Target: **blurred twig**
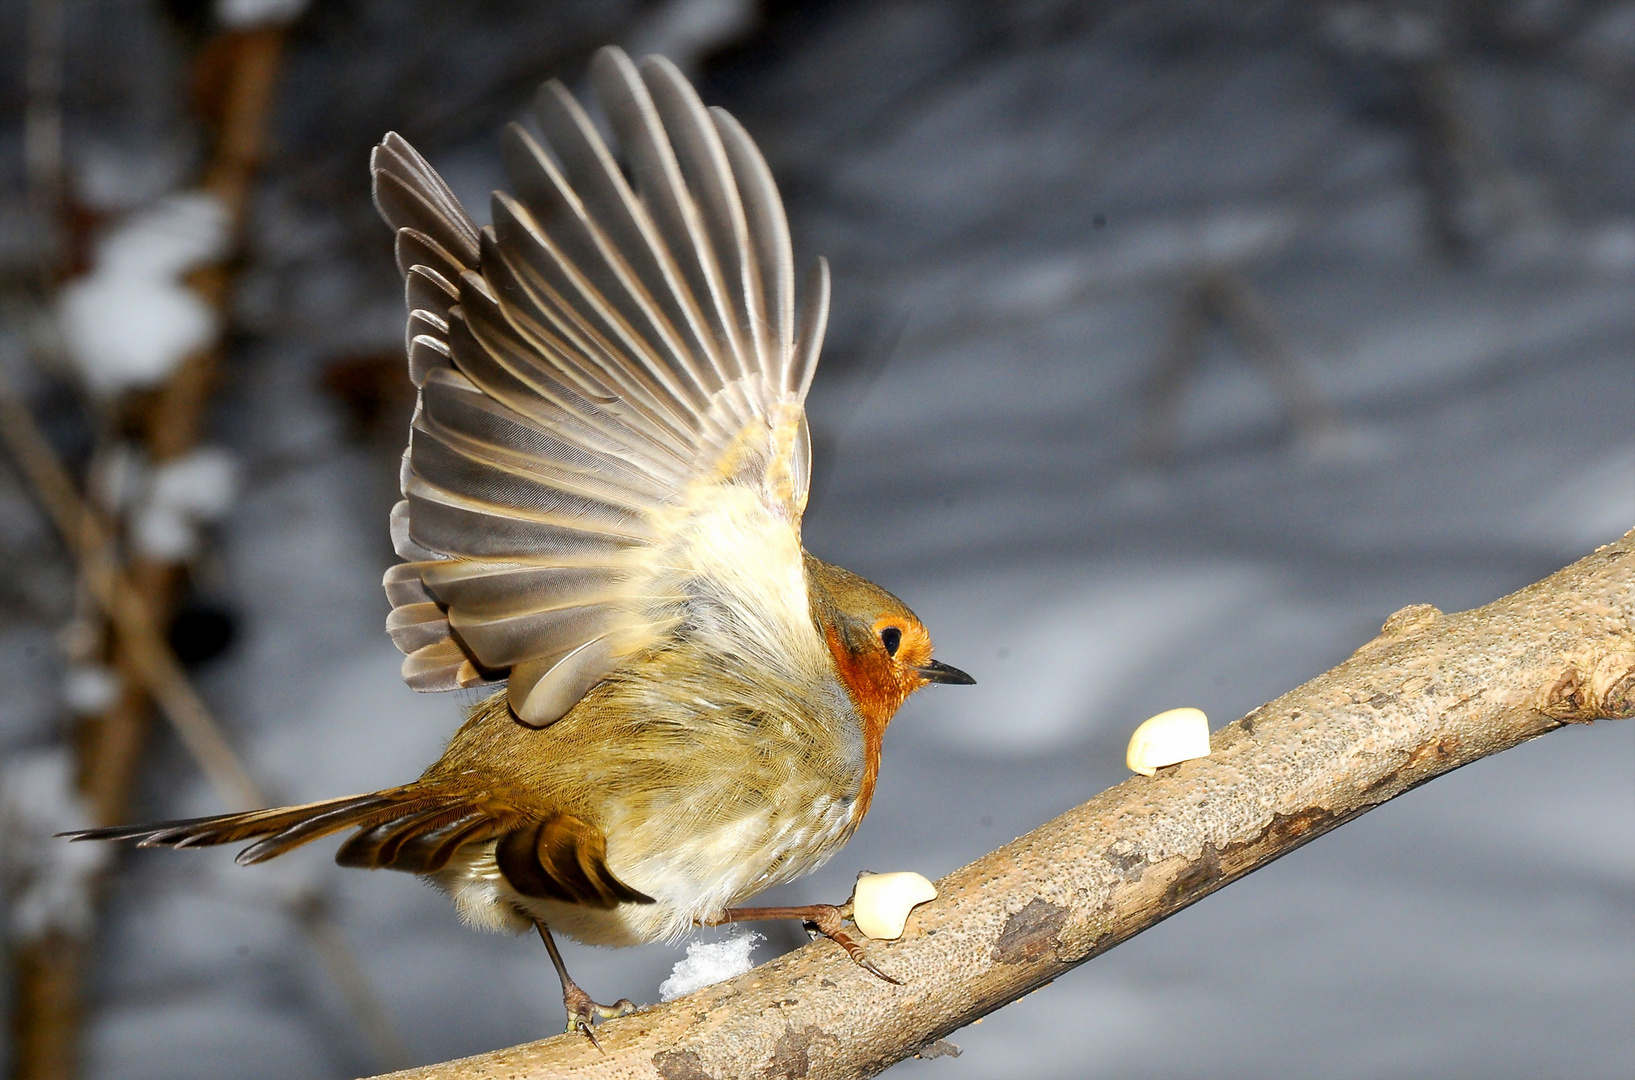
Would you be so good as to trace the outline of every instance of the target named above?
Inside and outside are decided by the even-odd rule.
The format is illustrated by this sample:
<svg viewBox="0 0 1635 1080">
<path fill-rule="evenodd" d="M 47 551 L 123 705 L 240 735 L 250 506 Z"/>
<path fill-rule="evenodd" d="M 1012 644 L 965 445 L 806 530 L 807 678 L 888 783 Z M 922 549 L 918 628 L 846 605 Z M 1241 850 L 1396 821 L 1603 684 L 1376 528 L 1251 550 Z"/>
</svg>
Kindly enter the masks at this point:
<svg viewBox="0 0 1635 1080">
<path fill-rule="evenodd" d="M 135 671 L 223 801 L 232 808 L 251 808 L 266 804 L 265 795 L 245 770 L 168 644 L 148 603 L 115 560 L 112 529 L 78 492 L 67 469 L 40 431 L 26 407 L 0 376 L 0 439 L 75 557 L 82 581 L 114 626 Z"/>
<path fill-rule="evenodd" d="M 80 579 L 114 626 L 130 671 L 138 676 L 224 803 L 236 809 L 267 805 L 267 797 L 240 760 L 162 634 L 146 599 L 115 560 L 112 529 L 78 492 L 69 473 L 5 378 L 0 374 L 0 440 L 65 541 L 80 567 Z M 284 907 L 313 942 L 354 1015 L 383 1062 L 402 1063 L 409 1057 L 392 1023 L 368 985 L 367 979 L 315 889 L 303 889 L 285 899 Z"/>
<path fill-rule="evenodd" d="M 1195 272 L 1185 286 L 1166 344 L 1145 394 L 1146 416 L 1138 456 L 1151 463 L 1168 459 L 1174 452 L 1174 433 L 1184 390 L 1203 361 L 1206 335 L 1212 323 L 1218 322 L 1235 334 L 1250 361 L 1262 368 L 1304 439 L 1315 443 L 1337 427 L 1333 412 L 1311 382 L 1264 297 L 1238 269 L 1213 265 Z"/>
</svg>

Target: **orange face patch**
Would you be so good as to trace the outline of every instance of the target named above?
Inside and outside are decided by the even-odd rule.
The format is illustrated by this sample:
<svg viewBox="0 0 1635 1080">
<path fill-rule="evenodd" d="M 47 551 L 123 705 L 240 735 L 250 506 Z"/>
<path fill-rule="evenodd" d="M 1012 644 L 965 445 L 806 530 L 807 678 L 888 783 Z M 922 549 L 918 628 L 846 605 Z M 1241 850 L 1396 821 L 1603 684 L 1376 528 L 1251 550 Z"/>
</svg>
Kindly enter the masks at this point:
<svg viewBox="0 0 1635 1080">
<path fill-rule="evenodd" d="M 905 679 L 911 683 L 904 692 L 903 697 L 926 683 L 913 670 L 931 661 L 932 644 L 928 631 L 918 621 L 894 616 L 886 616 L 876 621 L 872 629 L 876 638 L 883 640 L 883 634 L 889 628 L 897 630 L 901 636 L 895 654 L 890 657 L 899 679 Z"/>
</svg>

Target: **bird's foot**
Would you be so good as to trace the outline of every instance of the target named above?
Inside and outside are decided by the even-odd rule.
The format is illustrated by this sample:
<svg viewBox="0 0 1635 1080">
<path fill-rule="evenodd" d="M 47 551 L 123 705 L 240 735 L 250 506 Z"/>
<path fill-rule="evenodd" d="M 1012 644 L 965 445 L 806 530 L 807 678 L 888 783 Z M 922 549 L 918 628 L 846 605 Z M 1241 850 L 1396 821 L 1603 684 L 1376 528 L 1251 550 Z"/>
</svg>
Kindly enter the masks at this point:
<svg viewBox="0 0 1635 1080">
<path fill-rule="evenodd" d="M 848 912 L 847 907 L 825 904 L 815 904 L 796 907 L 768 907 L 727 909 L 712 925 L 728 922 L 739 922 L 775 919 L 799 919 L 808 927 L 839 945 L 858 966 L 879 978 L 894 985 L 901 985 L 900 981 L 882 971 L 870 960 L 862 947 L 844 930 L 843 925 Z"/>
<path fill-rule="evenodd" d="M 636 1011 L 636 1005 L 628 999 L 621 999 L 610 1007 L 596 1002 L 569 976 L 553 936 L 545 923 L 536 919 L 534 923 L 541 939 L 547 950 L 560 980 L 567 1019 L 566 1033 L 583 1033 L 598 1050 L 604 1052 L 594 1030 L 594 1024 L 597 1019 L 613 1019 Z"/>
<path fill-rule="evenodd" d="M 592 1000 L 588 994 L 575 983 L 569 982 L 563 988 L 564 1005 L 567 1015 L 566 1033 L 583 1033 L 598 1050 L 602 1049 L 594 1030 L 594 1021 L 622 1017 L 635 1011 L 637 1007 L 630 999 L 621 999 L 612 1006 L 603 1005 Z"/>
<path fill-rule="evenodd" d="M 809 905 L 810 916 L 802 921 L 841 947 L 858 966 L 892 985 L 901 985 L 900 981 L 880 970 L 868 957 L 864 950 L 843 928 L 844 914 L 842 908 L 834 905 Z"/>
</svg>

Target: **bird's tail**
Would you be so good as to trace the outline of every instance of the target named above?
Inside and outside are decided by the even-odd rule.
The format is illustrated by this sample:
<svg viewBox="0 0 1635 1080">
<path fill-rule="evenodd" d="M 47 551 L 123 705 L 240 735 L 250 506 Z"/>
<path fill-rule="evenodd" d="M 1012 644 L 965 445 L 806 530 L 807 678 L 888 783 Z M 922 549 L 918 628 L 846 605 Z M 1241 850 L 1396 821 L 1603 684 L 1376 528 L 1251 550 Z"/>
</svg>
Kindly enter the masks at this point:
<svg viewBox="0 0 1635 1080">
<path fill-rule="evenodd" d="M 347 828 L 360 829 L 337 851 L 336 862 L 347 866 L 394 869 L 423 874 L 441 871 L 461 845 L 494 837 L 511 824 L 470 796 L 451 794 L 420 782 L 382 791 L 305 804 L 190 819 L 84 830 L 61 834 L 70 840 L 134 841 L 138 847 L 184 847 L 207 846 L 255 840 L 236 855 L 236 862 L 247 866 L 270 859 L 306 843 Z"/>
</svg>

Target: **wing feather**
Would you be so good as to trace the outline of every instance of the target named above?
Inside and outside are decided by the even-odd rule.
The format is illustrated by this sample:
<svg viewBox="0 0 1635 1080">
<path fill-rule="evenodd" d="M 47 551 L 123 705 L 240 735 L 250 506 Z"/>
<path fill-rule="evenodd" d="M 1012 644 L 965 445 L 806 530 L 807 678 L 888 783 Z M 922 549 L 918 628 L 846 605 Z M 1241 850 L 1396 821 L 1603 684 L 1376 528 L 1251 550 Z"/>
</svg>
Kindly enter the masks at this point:
<svg viewBox="0 0 1635 1080">
<path fill-rule="evenodd" d="M 763 350 L 777 362 L 768 372 L 775 384 L 786 390 L 794 339 L 794 266 L 791 240 L 782 202 L 770 170 L 758 149 L 736 119 L 720 108 L 712 108 L 710 112 L 742 195 L 749 239 L 754 245 L 756 304 L 751 310 L 757 326 L 764 326 L 767 335 Z"/>
<path fill-rule="evenodd" d="M 446 604 L 459 609 L 463 617 L 505 618 L 519 613 L 592 603 L 615 587 L 616 571 L 600 567 L 525 564 L 477 564 L 463 559 L 425 566 L 423 588 Z"/>
<path fill-rule="evenodd" d="M 423 264 L 413 264 L 405 273 L 405 291 L 406 307 L 410 312 L 423 311 L 436 315 L 442 321 L 445 331 L 451 310 L 458 300 L 458 289 L 447 277 L 437 270 Z"/>
<path fill-rule="evenodd" d="M 588 639 L 561 653 L 545 655 L 513 665 L 510 670 L 508 693 L 513 711 L 525 724 L 541 727 L 546 726 L 565 714 L 593 687 L 618 668 L 609 632 L 604 632 Z"/>
<path fill-rule="evenodd" d="M 450 624 L 447 611 L 434 600 L 397 606 L 388 615 L 386 629 L 395 646 L 406 654 L 412 654 L 449 636 Z"/>
<path fill-rule="evenodd" d="M 388 224 L 400 234 L 406 229 L 416 230 L 461 263 L 471 266 L 476 260 L 477 228 L 452 191 L 423 157 L 405 139 L 391 131 L 375 149 L 370 160 L 376 206 Z"/>
<path fill-rule="evenodd" d="M 416 475 L 443 490 L 461 492 L 469 501 L 514 510 L 532 520 L 650 543 L 654 538 L 652 526 L 640 509 L 617 506 L 573 488 L 578 486 L 543 469 L 518 468 L 449 444 L 424 429 L 415 429 L 411 434 Z"/>
<path fill-rule="evenodd" d="M 586 211 L 665 320 L 666 338 L 674 334 L 671 355 L 677 370 L 685 375 L 705 398 L 721 387 L 717 367 L 710 367 L 715 347 L 705 327 L 704 316 L 646 209 L 641 204 L 587 115 L 561 83 L 554 80 L 543 87 L 536 100 L 534 116 Z"/>
<path fill-rule="evenodd" d="M 685 475 L 686 461 L 680 448 L 659 444 L 651 431 L 637 428 L 555 379 L 534 359 L 543 351 L 520 339 L 495 306 L 478 294 L 458 311 L 451 327 L 451 344 L 458 358 L 459 371 L 486 394 L 543 428 L 554 431 L 604 455 L 624 457 L 650 476 L 679 478 Z M 612 398 L 600 403 L 604 406 L 617 404 Z M 477 294 L 473 288 L 463 294 Z"/>
<path fill-rule="evenodd" d="M 641 62 L 640 73 L 668 134 L 683 181 L 696 203 L 706 247 L 700 244 L 700 253 L 707 251 L 715 256 L 711 286 L 719 291 L 719 301 L 743 375 L 760 368 L 759 358 L 770 356 L 760 313 L 759 284 L 744 209 L 725 149 L 707 110 L 676 67 L 663 57 L 653 56 Z"/>
<path fill-rule="evenodd" d="M 603 491 L 609 500 L 621 499 L 649 505 L 666 498 L 673 489 L 666 480 L 652 476 L 611 453 L 575 440 L 585 431 L 570 424 L 543 426 L 513 411 L 456 372 L 440 373 L 422 388 L 422 409 L 415 422 L 448 440 L 457 439 L 477 453 L 498 460 L 511 460 L 525 467 L 565 473 L 589 490 Z"/>
<path fill-rule="evenodd" d="M 672 371 L 662 357 L 682 355 L 684 347 L 671 322 L 614 242 L 596 223 L 544 150 L 518 125 L 509 126 L 505 143 L 509 172 L 517 188 L 517 198 L 496 194 L 495 220 L 519 250 L 541 250 L 554 258 L 557 278 L 585 298 L 592 313 L 600 316 L 598 327 L 604 346 L 601 362 L 614 366 L 610 374 L 627 376 L 645 392 L 658 388 L 645 385 L 650 379 L 661 384 L 666 395 L 687 415 L 694 419 L 708 407 L 695 366 L 685 365 L 682 371 Z M 622 344 L 634 362 L 625 362 L 614 340 Z M 594 279 L 602 283 L 601 290 L 589 284 Z"/>
<path fill-rule="evenodd" d="M 458 546 L 469 552 L 469 557 L 505 560 L 526 559 L 560 561 L 571 564 L 578 559 L 615 560 L 617 555 L 640 540 L 636 537 L 573 527 L 548 514 L 530 513 L 469 498 L 437 487 L 418 477 L 413 477 L 408 492 L 411 540 L 436 551 Z"/>
<path fill-rule="evenodd" d="M 429 334 L 417 334 L 408 342 L 408 361 L 411 380 L 418 386 L 423 385 L 433 371 L 452 368 L 452 357 L 449 344 L 445 339 Z"/>
<path fill-rule="evenodd" d="M 493 684 L 506 681 L 507 673 L 502 670 L 492 677 L 477 666 L 458 641 L 450 636 L 406 655 L 401 671 L 405 683 L 418 692 L 439 692 Z"/>
<path fill-rule="evenodd" d="M 600 632 L 618 613 L 610 603 L 593 603 L 526 612 L 502 618 L 488 618 L 470 615 L 456 608 L 449 620 L 450 625 L 471 648 L 498 666 L 512 666 L 564 648 L 570 649 Z"/>
<path fill-rule="evenodd" d="M 830 304 L 830 279 L 827 261 L 820 257 L 808 275 L 805 300 L 802 307 L 794 361 L 789 386 L 797 400 L 803 400 L 809 391 L 824 338 Z"/>
<path fill-rule="evenodd" d="M 395 243 L 395 256 L 400 272 L 407 276 L 415 266 L 421 266 L 449 282 L 456 281 L 466 268 L 475 264 L 475 260 L 468 263 L 449 251 L 430 236 L 411 226 L 405 226 L 398 231 Z"/>
<path fill-rule="evenodd" d="M 624 168 L 587 114 L 560 83 L 547 83 L 534 102 L 537 136 L 513 124 L 502 141 L 511 192 L 494 194 L 492 227 L 479 229 L 426 161 L 396 134 L 389 134 L 373 154 L 375 201 L 396 236 L 396 259 L 405 278 L 406 353 L 419 396 L 392 521 L 393 545 L 403 560 L 382 581 L 393 607 L 387 628 L 405 655 L 403 677 L 417 689 L 446 689 L 508 679 L 511 709 L 526 723 L 551 724 L 632 654 L 686 630 L 687 561 L 698 556 L 676 529 L 730 487 L 797 533 L 810 479 L 810 437 L 802 408 L 822 343 L 829 298 L 827 265 L 818 260 L 797 310 L 790 234 L 772 174 L 747 133 L 726 112 L 708 110 L 672 63 L 653 56 L 636 65 L 615 48 L 594 60 L 590 77 L 623 157 Z M 446 861 L 453 839 L 475 826 L 443 808 L 427 807 L 359 835 L 355 855 L 372 860 Z"/>
<path fill-rule="evenodd" d="M 498 293 L 510 302 L 506 312 L 520 332 L 527 334 L 544 352 L 553 353 L 561 369 L 578 381 L 585 393 L 614 400 L 622 398 L 679 437 L 702 410 L 688 399 L 670 371 L 659 369 L 657 379 L 652 368 L 628 355 L 650 352 L 644 339 L 609 306 L 590 279 L 555 245 L 525 207 L 501 195 L 495 197 L 496 242 L 503 241 L 486 264 Z"/>
<path fill-rule="evenodd" d="M 620 50 L 600 50 L 592 64 L 591 77 L 610 122 L 628 154 L 644 204 L 660 238 L 678 269 L 681 283 L 696 300 L 717 380 L 714 389 L 744 375 L 719 269 L 712 248 L 649 90 L 634 65 Z"/>
</svg>

